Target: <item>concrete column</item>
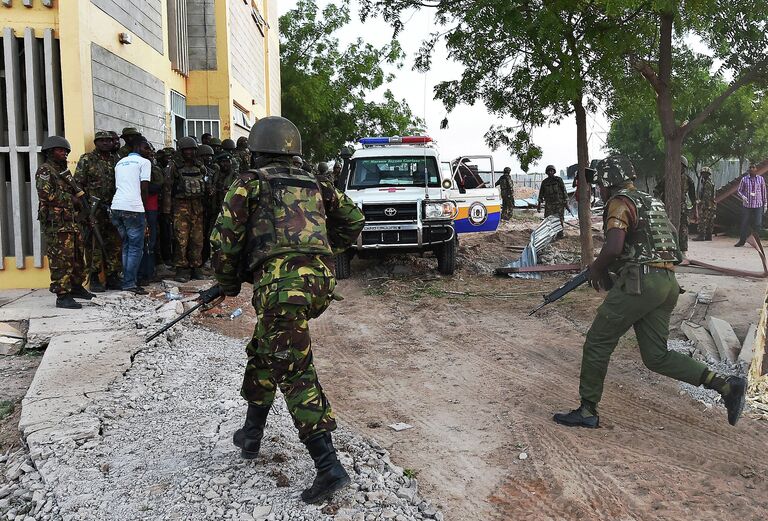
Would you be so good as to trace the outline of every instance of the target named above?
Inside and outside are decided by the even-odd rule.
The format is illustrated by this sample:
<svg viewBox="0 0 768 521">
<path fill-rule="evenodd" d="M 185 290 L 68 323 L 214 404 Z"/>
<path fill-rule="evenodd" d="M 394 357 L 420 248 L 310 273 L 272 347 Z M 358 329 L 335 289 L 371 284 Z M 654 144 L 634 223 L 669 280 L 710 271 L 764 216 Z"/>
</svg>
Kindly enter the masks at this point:
<svg viewBox="0 0 768 521">
<path fill-rule="evenodd" d="M 26 80 L 29 159 L 29 168 L 31 184 L 30 195 L 32 234 L 32 241 L 34 265 L 37 269 L 42 267 L 41 235 L 40 224 L 37 218 L 38 214 L 38 196 L 35 187 L 35 175 L 39 162 L 39 151 L 42 144 L 42 84 L 44 80 L 39 76 L 40 64 L 38 42 L 32 29 L 27 27 L 24 34 L 25 64 Z"/>
<path fill-rule="evenodd" d="M 61 72 L 59 47 L 56 41 L 53 29 L 45 29 L 44 34 L 45 84 L 47 104 L 47 118 L 48 124 L 47 135 L 60 135 L 63 131 L 63 127 L 61 119 L 61 94 L 59 86 L 61 79 Z"/>
</svg>

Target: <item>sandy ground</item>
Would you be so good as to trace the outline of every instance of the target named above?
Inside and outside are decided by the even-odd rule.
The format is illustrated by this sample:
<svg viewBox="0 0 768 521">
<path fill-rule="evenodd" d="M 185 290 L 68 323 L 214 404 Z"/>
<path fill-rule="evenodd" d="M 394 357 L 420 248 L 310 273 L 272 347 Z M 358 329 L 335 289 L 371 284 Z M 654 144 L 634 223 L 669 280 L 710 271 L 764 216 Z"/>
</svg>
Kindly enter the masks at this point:
<svg viewBox="0 0 768 521">
<path fill-rule="evenodd" d="M 426 495 L 445 508 L 446 519 L 617 520 L 724 519 L 761 520 L 765 517 L 768 465 L 765 461 L 767 423 L 745 418 L 736 428 L 727 425 L 724 408 L 708 407 L 681 392 L 676 382 L 651 373 L 642 365 L 632 333 L 623 338 L 611 362 L 601 409 L 602 428 L 594 431 L 565 429 L 551 422 L 552 413 L 577 406 L 579 365 L 583 338 L 602 296 L 585 287 L 529 318 L 527 312 L 539 302 L 541 294 L 557 287 L 569 274 L 546 276 L 541 282 L 492 277 L 486 271 L 516 256 L 516 247 L 526 243 L 528 222 L 518 221 L 496 234 L 462 238 L 462 265 L 454 277 L 438 277 L 433 259 L 412 257 L 353 262 L 353 278 L 340 282 L 339 291 L 344 297 L 310 325 L 320 378 L 341 420 L 378 440 L 400 465 L 415 472 Z M 711 312 L 735 321 L 740 335 L 757 316 L 755 311 L 764 296 L 765 282 L 711 276 L 721 289 Z M 236 337 L 250 336 L 254 318 L 245 293 L 224 303 L 225 313 L 241 304 L 246 313 L 238 319 L 206 317 L 200 321 Z M 705 249 L 716 260 L 748 265 L 754 250 L 728 248 L 729 238 L 714 247 L 696 244 L 692 250 L 702 261 Z M 700 275 L 683 275 L 680 280 L 691 292 L 707 281 Z M 579 250 L 575 229 L 557 248 Z M 404 421 L 414 428 L 396 433 L 387 425 Z M 681 299 L 677 316 L 689 314 L 691 300 Z"/>
</svg>

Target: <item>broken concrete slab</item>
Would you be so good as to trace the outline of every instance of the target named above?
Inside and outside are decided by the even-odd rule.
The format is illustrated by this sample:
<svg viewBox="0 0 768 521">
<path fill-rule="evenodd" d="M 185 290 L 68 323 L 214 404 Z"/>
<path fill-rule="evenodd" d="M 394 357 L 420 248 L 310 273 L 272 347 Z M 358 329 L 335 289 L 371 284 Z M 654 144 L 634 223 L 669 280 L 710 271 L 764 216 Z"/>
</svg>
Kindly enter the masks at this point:
<svg viewBox="0 0 768 521">
<path fill-rule="evenodd" d="M 710 333 L 701 325 L 689 321 L 685 321 L 680 325 L 681 330 L 689 340 L 693 342 L 697 350 L 715 362 L 719 362 L 721 359 L 719 351 Z"/>
<path fill-rule="evenodd" d="M 702 287 L 697 294 L 696 301 L 703 304 L 710 304 L 713 302 L 715 294 L 717 290 L 717 284 L 709 284 Z"/>
<path fill-rule="evenodd" d="M 746 374 L 748 372 L 754 355 L 754 346 L 757 334 L 757 324 L 751 324 L 741 348 L 738 359 L 739 365 Z"/>
<path fill-rule="evenodd" d="M 13 338 L 22 339 L 24 338 L 24 334 L 19 330 L 9 324 L 0 322 L 0 335 Z"/>
<path fill-rule="evenodd" d="M 4 336 L 0 336 L 0 355 L 9 356 L 15 355 L 19 353 L 24 346 L 24 340 L 19 338 Z"/>
<path fill-rule="evenodd" d="M 741 344 L 733 329 L 729 323 L 716 317 L 710 316 L 708 322 L 708 327 L 722 360 L 726 360 L 732 363 L 736 362 L 741 348 Z"/>
<path fill-rule="evenodd" d="M 32 349 L 38 348 L 48 343 L 53 336 L 65 331 L 68 333 L 85 332 L 89 332 L 109 329 L 113 327 L 98 314 L 90 313 L 84 315 L 48 317 L 42 318 L 33 318 L 29 320 L 29 328 L 27 334 L 27 338 L 28 346 Z"/>
</svg>

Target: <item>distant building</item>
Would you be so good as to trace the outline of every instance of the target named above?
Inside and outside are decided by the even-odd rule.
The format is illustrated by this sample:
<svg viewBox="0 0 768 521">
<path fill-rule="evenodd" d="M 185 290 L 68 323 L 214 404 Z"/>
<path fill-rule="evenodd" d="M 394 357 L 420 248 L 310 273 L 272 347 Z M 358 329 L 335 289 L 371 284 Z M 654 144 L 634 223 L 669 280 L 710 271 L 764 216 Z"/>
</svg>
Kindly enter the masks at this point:
<svg viewBox="0 0 768 521">
<path fill-rule="evenodd" d="M 277 0 L 2 0 L 0 7 L 0 211 L 0 288 L 45 287 L 49 283 L 47 265 L 37 217 L 37 199 L 33 176 L 41 160 L 40 145 L 49 134 L 64 135 L 74 147 L 69 157 L 72 170 L 82 152 L 92 149 L 95 130 L 120 130 L 124 127 L 136 127 L 157 147 L 173 145 L 180 136 L 208 133 L 221 138 L 246 136 L 251 125 L 261 117 L 280 114 L 280 81 Z"/>
</svg>

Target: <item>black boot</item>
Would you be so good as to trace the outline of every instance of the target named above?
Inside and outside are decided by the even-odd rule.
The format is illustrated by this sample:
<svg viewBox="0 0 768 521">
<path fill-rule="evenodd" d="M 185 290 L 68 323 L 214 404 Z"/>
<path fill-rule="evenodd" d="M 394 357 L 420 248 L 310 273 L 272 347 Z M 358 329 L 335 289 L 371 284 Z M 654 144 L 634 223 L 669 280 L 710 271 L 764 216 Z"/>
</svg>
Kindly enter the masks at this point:
<svg viewBox="0 0 768 521">
<path fill-rule="evenodd" d="M 189 270 L 182 268 L 177 268 L 176 273 L 175 279 L 173 279 L 177 282 L 184 283 L 189 282 L 190 278 L 190 270 Z"/>
<path fill-rule="evenodd" d="M 74 286 L 70 294 L 71 297 L 90 300 L 95 297 L 95 295 L 86 290 L 82 285 Z"/>
<path fill-rule="evenodd" d="M 233 433 L 233 444 L 241 449 L 241 456 L 245 459 L 254 459 L 258 456 L 264 429 L 270 409 L 270 406 L 260 406 L 249 404 L 245 421 L 244 426 Z"/>
<path fill-rule="evenodd" d="M 722 398 L 727 411 L 729 425 L 736 425 L 740 417 L 744 407 L 747 384 L 746 378 L 738 376 L 722 376 L 708 371 L 708 376 L 705 376 L 703 383 L 704 387 L 718 391 Z"/>
<path fill-rule="evenodd" d="M 82 305 L 74 300 L 70 293 L 63 294 L 57 295 L 56 304 L 56 308 L 75 309 L 81 309 Z"/>
<path fill-rule="evenodd" d="M 206 280 L 207 278 L 204 274 L 200 268 L 193 268 L 191 272 L 191 279 L 194 280 Z"/>
<path fill-rule="evenodd" d="M 89 288 L 90 292 L 95 293 L 100 293 L 105 292 L 105 286 L 100 282 L 99 274 L 94 272 L 90 274 L 89 279 Z"/>
<path fill-rule="evenodd" d="M 106 283 L 106 290 L 122 290 L 122 281 L 117 274 L 112 274 L 107 276 Z"/>
<path fill-rule="evenodd" d="M 304 502 L 312 504 L 321 502 L 351 483 L 349 476 L 337 458 L 330 433 L 326 432 L 311 437 L 304 442 L 315 464 L 317 474 L 311 486 L 302 492 L 301 497 Z"/>
<path fill-rule="evenodd" d="M 583 402 L 580 407 L 567 413 L 556 413 L 553 417 L 553 419 L 556 423 L 571 427 L 599 428 L 599 417 L 594 407 L 591 407 Z"/>
</svg>

